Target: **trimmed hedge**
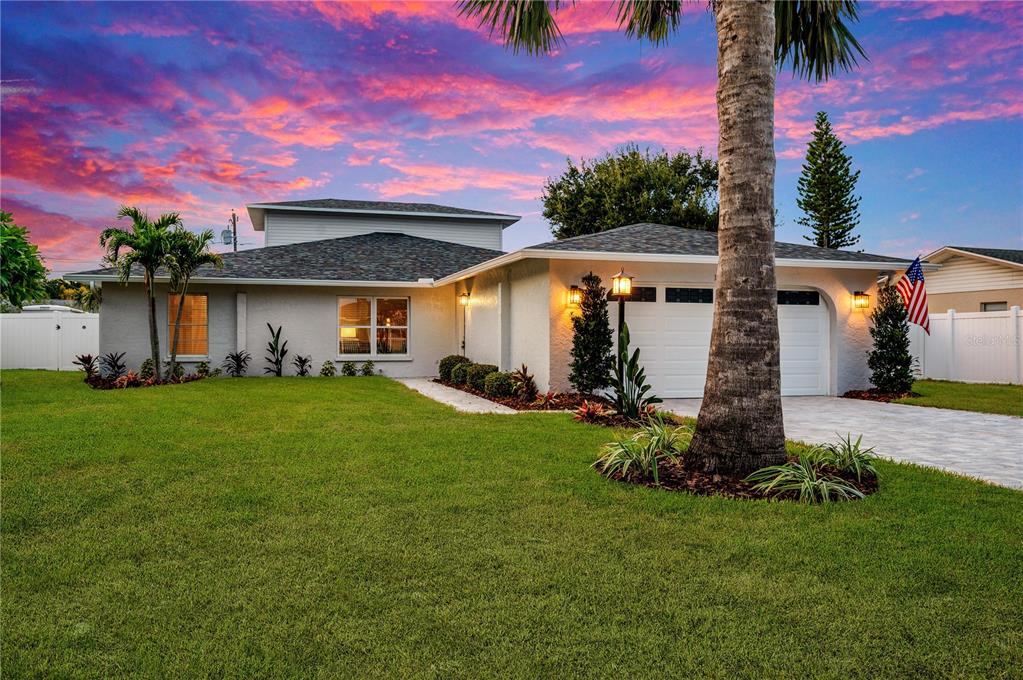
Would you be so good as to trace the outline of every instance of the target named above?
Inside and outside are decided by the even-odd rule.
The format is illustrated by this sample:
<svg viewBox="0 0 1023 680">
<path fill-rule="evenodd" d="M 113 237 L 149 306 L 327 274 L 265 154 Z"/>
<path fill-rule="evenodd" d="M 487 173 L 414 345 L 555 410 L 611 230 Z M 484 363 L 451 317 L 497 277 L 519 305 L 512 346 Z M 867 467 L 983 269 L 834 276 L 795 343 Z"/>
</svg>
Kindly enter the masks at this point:
<svg viewBox="0 0 1023 680">
<path fill-rule="evenodd" d="M 472 364 L 469 362 L 457 363 L 453 368 L 452 367 L 450 380 L 452 383 L 461 385 L 466 383 L 468 369 Z"/>
<path fill-rule="evenodd" d="M 457 364 L 467 363 L 471 363 L 471 360 L 464 356 L 460 355 L 447 355 L 439 361 L 438 374 L 441 380 L 448 381 L 452 381 L 452 371 Z"/>
<path fill-rule="evenodd" d="M 514 387 L 510 373 L 497 371 L 486 376 L 484 383 L 485 387 L 484 391 L 488 396 L 500 398 L 512 396 Z"/>
<path fill-rule="evenodd" d="M 467 370 L 466 384 L 472 388 L 481 391 L 485 390 L 485 381 L 487 376 L 498 371 L 498 366 L 489 364 L 471 364 Z"/>
</svg>

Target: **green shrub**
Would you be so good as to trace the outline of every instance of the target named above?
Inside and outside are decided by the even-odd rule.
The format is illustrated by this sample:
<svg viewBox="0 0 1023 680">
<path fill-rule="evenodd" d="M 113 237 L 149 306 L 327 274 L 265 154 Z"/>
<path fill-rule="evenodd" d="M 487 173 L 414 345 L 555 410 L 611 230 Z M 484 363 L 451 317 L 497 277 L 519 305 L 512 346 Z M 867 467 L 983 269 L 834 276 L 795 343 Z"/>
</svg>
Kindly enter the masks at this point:
<svg viewBox="0 0 1023 680">
<path fill-rule="evenodd" d="M 623 479 L 637 479 L 652 480 L 655 484 L 659 484 L 658 465 L 661 460 L 675 461 L 692 438 L 692 430 L 687 427 L 677 427 L 666 423 L 658 413 L 653 416 L 636 432 L 630 436 L 620 437 L 613 442 L 604 445 L 601 450 L 601 454 L 593 466 L 606 476 L 620 475 Z"/>
<path fill-rule="evenodd" d="M 638 420 L 651 411 L 654 404 L 663 402 L 660 398 L 648 393 L 652 388 L 646 381 L 645 371 L 639 363 L 640 349 L 635 349 L 630 358 L 629 351 L 630 336 L 627 324 L 623 324 L 620 334 L 620 367 L 616 364 L 611 380 L 611 385 L 615 394 L 615 406 L 618 413 L 631 420 Z"/>
<path fill-rule="evenodd" d="M 791 461 L 781 465 L 766 467 L 756 471 L 747 477 L 746 481 L 753 483 L 753 488 L 769 494 L 794 493 L 799 501 L 808 504 L 825 503 L 837 500 L 844 500 L 863 497 L 863 493 L 842 478 L 823 472 L 820 467 L 818 450 L 800 454 L 798 461 Z"/>
<path fill-rule="evenodd" d="M 497 371 L 487 375 L 484 381 L 484 391 L 487 396 L 498 398 L 503 398 L 512 396 L 514 387 L 510 373 Z"/>
<path fill-rule="evenodd" d="M 494 372 L 498 371 L 498 366 L 489 364 L 471 364 L 467 370 L 466 384 L 470 387 L 481 392 L 485 389 L 485 381 L 487 376 Z"/>
<path fill-rule="evenodd" d="M 331 360 L 326 360 L 322 365 L 319 373 L 320 377 L 334 377 L 336 374 L 336 368 L 335 363 Z"/>
<path fill-rule="evenodd" d="M 202 377 L 209 377 L 211 373 L 208 361 L 202 361 L 197 364 L 196 370 L 196 374 Z"/>
<path fill-rule="evenodd" d="M 375 375 L 375 363 L 372 361 L 367 361 L 360 367 L 359 374 L 363 376 L 371 376 Z"/>
<path fill-rule="evenodd" d="M 350 377 L 352 376 L 356 376 L 357 374 L 355 363 L 351 361 L 346 361 L 342 363 L 341 370 L 341 375 Z"/>
<path fill-rule="evenodd" d="M 460 355 L 448 355 L 440 360 L 438 368 L 438 374 L 440 379 L 446 381 L 451 381 L 452 377 L 451 373 L 456 365 L 466 363 L 472 363 L 467 357 Z"/>
<path fill-rule="evenodd" d="M 450 381 L 455 384 L 462 385 L 466 383 L 468 369 L 472 364 L 468 362 L 463 362 L 452 367 Z"/>
<path fill-rule="evenodd" d="M 223 369 L 232 377 L 241 377 L 245 374 L 248 364 L 251 360 L 251 356 L 245 349 L 237 352 L 228 353 L 222 364 Z"/>
<path fill-rule="evenodd" d="M 146 358 L 141 365 L 138 374 L 139 378 L 143 380 L 147 380 L 153 377 L 155 373 L 152 358 Z"/>
<path fill-rule="evenodd" d="M 829 444 L 814 450 L 814 457 L 821 464 L 829 466 L 842 473 L 854 475 L 859 482 L 864 475 L 876 478 L 878 475 L 876 467 L 877 457 L 873 452 L 873 447 L 861 448 L 862 434 L 854 443 L 851 439 L 851 434 L 847 434 L 846 438 L 841 438 L 837 444 Z"/>
</svg>

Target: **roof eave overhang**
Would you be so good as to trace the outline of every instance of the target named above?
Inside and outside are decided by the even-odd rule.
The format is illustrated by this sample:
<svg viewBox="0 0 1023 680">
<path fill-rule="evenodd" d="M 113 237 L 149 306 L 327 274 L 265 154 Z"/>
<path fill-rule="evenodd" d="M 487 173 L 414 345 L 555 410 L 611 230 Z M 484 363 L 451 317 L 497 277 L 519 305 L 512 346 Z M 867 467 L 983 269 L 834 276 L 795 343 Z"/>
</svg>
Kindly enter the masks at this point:
<svg viewBox="0 0 1023 680">
<path fill-rule="evenodd" d="M 272 210 L 291 212 L 331 213 L 365 215 L 374 215 L 384 217 L 421 217 L 499 222 L 505 228 L 519 221 L 521 216 L 494 213 L 490 214 L 471 214 L 449 213 L 406 211 L 390 211 L 357 209 L 323 208 L 266 204 L 252 204 L 246 206 L 255 231 L 263 231 L 265 224 L 265 211 Z"/>
<path fill-rule="evenodd" d="M 945 246 L 927 255 L 922 259 L 930 260 L 938 257 L 940 262 L 954 255 L 959 255 L 1014 268 L 1023 269 L 1023 264 L 1004 259 L 964 250 L 949 246 Z"/>
<path fill-rule="evenodd" d="M 435 282 L 431 280 L 415 281 L 369 281 L 351 280 L 287 279 L 207 277 L 192 277 L 189 284 L 218 285 L 278 285 L 301 286 L 336 287 L 387 287 L 410 288 L 429 288 L 434 286 Z M 116 275 L 106 274 L 69 274 L 64 277 L 70 281 L 85 282 L 120 282 L 120 278 Z M 143 283 L 142 277 L 131 276 L 127 282 L 131 283 Z M 169 283 L 169 277 L 156 277 L 156 283 Z"/>
<path fill-rule="evenodd" d="M 718 260 L 717 255 L 693 255 L 591 251 L 578 251 L 535 249 L 526 248 L 492 259 L 437 280 L 434 285 L 440 286 L 466 279 L 494 268 L 504 266 L 523 259 L 551 259 L 675 263 L 716 265 Z M 877 270 L 888 271 L 902 269 L 909 262 L 817 260 L 794 258 L 777 258 L 775 262 L 777 267 Z M 938 265 L 923 263 L 923 269 L 937 269 Z"/>
</svg>

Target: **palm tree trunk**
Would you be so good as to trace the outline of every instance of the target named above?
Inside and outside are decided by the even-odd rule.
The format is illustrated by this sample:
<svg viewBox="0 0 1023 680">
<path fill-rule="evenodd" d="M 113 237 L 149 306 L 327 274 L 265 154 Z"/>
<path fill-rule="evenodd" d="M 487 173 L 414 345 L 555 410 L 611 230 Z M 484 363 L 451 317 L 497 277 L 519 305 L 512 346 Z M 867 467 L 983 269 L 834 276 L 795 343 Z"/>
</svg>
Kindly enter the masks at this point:
<svg viewBox="0 0 1023 680">
<path fill-rule="evenodd" d="M 154 374 L 158 382 L 162 380 L 159 353 L 159 344 L 156 311 L 155 288 L 155 283 L 151 275 L 147 275 L 146 280 L 144 284 L 148 300 L 149 314 L 149 324 L 151 351 L 151 357 L 153 364 Z"/>
<path fill-rule="evenodd" d="M 179 296 L 176 314 L 173 337 L 171 345 L 170 370 L 169 378 L 173 378 L 176 374 L 177 362 L 177 356 L 180 328 L 180 324 L 183 314 L 188 282 L 186 278 L 183 283 Z"/>
<path fill-rule="evenodd" d="M 713 4 L 718 38 L 718 78 L 717 101 L 719 129 L 718 153 L 720 208 L 718 239 L 717 292 L 704 397 L 690 451 L 707 471 L 746 474 L 758 468 L 785 462 L 785 445 L 780 392 L 779 340 L 774 252 L 774 180 L 775 164 L 773 128 L 775 69 L 773 49 L 775 35 L 774 0 L 720 0 Z"/>
</svg>

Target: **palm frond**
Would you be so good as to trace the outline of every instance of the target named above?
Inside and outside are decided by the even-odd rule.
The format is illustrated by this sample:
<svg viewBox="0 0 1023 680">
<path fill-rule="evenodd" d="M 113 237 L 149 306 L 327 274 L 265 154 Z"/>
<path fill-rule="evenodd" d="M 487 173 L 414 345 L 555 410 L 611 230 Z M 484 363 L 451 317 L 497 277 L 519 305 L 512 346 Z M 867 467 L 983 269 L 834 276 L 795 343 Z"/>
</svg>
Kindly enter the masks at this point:
<svg viewBox="0 0 1023 680">
<path fill-rule="evenodd" d="M 857 3 L 853 0 L 797 0 L 789 1 L 777 0 L 775 4 L 776 36 L 775 45 L 775 60 L 779 67 L 789 61 L 795 76 L 811 78 L 818 82 L 829 79 L 840 69 L 848 71 L 857 65 L 857 56 L 867 59 L 866 53 L 849 28 L 850 23 L 858 21 Z"/>
<path fill-rule="evenodd" d="M 506 45 L 516 53 L 523 49 L 529 54 L 545 54 L 551 52 L 562 40 L 562 35 L 553 17 L 561 3 L 557 0 L 551 2 L 536 0 L 462 0 L 456 4 L 459 16 L 478 19 L 478 27 L 487 29 L 492 37 L 496 34 L 505 40 Z"/>
<path fill-rule="evenodd" d="M 668 37 L 678 28 L 682 15 L 682 0 L 619 0 L 617 10 L 618 25 L 625 28 L 626 35 L 632 38 L 647 39 L 656 45 L 666 42 Z"/>
</svg>

